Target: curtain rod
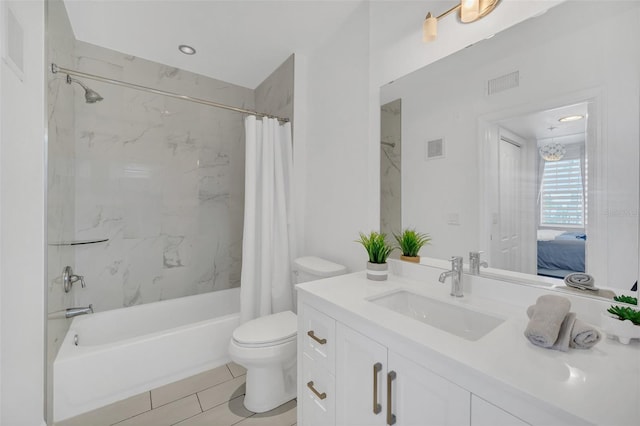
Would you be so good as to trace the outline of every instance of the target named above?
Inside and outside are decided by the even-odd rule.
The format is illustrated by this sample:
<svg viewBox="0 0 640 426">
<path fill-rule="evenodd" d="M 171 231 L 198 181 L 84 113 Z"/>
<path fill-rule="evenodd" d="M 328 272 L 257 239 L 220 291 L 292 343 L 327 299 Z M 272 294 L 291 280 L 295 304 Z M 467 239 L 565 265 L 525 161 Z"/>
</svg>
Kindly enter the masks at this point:
<svg viewBox="0 0 640 426">
<path fill-rule="evenodd" d="M 51 63 L 51 69 L 52 73 L 61 73 L 113 84 L 129 88 L 136 90 L 149 92 L 182 100 L 189 101 L 205 105 L 257 116 L 276 119 L 282 122 L 290 122 L 289 118 L 284 118 L 268 114 L 222 104 L 207 100 L 161 90 L 109 78 L 73 70 L 57 66 L 55 63 Z"/>
</svg>

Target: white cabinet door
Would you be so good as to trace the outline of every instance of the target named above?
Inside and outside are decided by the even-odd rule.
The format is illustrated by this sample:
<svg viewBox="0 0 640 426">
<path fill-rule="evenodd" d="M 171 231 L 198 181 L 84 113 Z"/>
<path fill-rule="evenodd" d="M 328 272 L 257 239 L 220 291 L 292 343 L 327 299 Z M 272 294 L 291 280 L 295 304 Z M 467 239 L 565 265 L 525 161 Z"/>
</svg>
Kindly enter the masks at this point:
<svg viewBox="0 0 640 426">
<path fill-rule="evenodd" d="M 298 403 L 301 407 L 301 410 L 304 420 L 300 422 L 305 426 L 330 426 L 335 424 L 335 391 L 334 376 L 322 368 L 318 368 L 315 361 L 306 353 L 302 353 L 302 374 L 303 385 L 301 393 L 298 397 Z"/>
<path fill-rule="evenodd" d="M 450 425 L 455 426 L 470 425 L 470 400 L 471 394 L 467 391 L 415 363 L 389 350 L 388 365 L 388 374 L 395 376 L 391 382 L 391 412 L 395 417 L 397 426 L 445 426 Z"/>
<path fill-rule="evenodd" d="M 386 369 L 387 351 L 386 347 L 338 322 L 336 329 L 336 424 L 342 426 L 368 426 L 385 425 L 386 388 Z"/>
<path fill-rule="evenodd" d="M 474 395 L 472 395 L 471 412 L 471 426 L 494 426 L 498 425 L 503 426 L 529 426 L 529 424 L 501 409 Z"/>
</svg>

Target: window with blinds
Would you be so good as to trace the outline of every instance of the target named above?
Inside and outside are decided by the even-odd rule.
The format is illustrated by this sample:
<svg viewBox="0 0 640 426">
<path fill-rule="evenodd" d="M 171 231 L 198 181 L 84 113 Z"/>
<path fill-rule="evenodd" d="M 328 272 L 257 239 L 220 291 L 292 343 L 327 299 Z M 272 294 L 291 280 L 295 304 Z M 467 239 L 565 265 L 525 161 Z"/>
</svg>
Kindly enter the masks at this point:
<svg viewBox="0 0 640 426">
<path fill-rule="evenodd" d="M 585 223 L 585 214 L 584 191 L 580 158 L 549 162 L 545 162 L 541 185 L 540 224 L 550 226 L 576 226 L 583 227 Z"/>
</svg>

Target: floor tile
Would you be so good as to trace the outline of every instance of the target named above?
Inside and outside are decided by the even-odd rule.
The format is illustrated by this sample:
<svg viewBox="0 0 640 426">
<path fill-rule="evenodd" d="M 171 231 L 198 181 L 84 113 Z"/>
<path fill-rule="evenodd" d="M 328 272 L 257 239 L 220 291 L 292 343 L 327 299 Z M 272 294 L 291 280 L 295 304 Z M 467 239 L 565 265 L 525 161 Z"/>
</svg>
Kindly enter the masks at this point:
<svg viewBox="0 0 640 426">
<path fill-rule="evenodd" d="M 146 392 L 89 412 L 55 424 L 55 426 L 108 426 L 112 424 L 144 412 L 151 410 L 150 392 Z"/>
<path fill-rule="evenodd" d="M 244 408 L 243 402 L 244 396 L 235 398 L 228 402 L 206 411 L 177 424 L 177 426 L 231 426 L 253 415 L 254 413 Z"/>
<path fill-rule="evenodd" d="M 115 425 L 119 426 L 169 426 L 202 412 L 197 396 L 195 394 L 164 405 L 160 407 L 120 422 Z"/>
<path fill-rule="evenodd" d="M 246 369 L 243 367 L 233 362 L 227 364 L 227 366 L 234 377 L 236 377 L 247 374 L 246 373 Z"/>
<path fill-rule="evenodd" d="M 238 423 L 236 426 L 291 426 L 297 422 L 296 400 L 292 400 L 268 412 L 256 414 Z"/>
<path fill-rule="evenodd" d="M 200 401 L 203 410 L 205 411 L 226 402 L 245 394 L 245 382 L 246 376 L 241 376 L 213 387 L 204 390 L 198 393 L 198 397 Z"/>
<path fill-rule="evenodd" d="M 155 408 L 176 400 L 183 398 L 187 396 L 232 379 L 233 377 L 226 365 L 222 366 L 170 384 L 158 388 L 151 391 L 151 395 L 152 407 Z"/>
</svg>

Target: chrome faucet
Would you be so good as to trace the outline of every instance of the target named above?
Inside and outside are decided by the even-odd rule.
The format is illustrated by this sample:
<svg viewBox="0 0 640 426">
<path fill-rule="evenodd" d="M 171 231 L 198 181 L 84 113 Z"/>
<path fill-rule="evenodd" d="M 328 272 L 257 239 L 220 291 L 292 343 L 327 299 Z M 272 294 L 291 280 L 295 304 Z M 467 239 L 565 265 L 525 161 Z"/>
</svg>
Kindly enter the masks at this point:
<svg viewBox="0 0 640 426">
<path fill-rule="evenodd" d="M 93 314 L 94 312 L 92 305 L 90 303 L 88 307 L 80 307 L 70 308 L 66 309 L 65 314 L 65 318 L 70 318 L 81 315 L 89 314 Z"/>
<path fill-rule="evenodd" d="M 480 275 L 480 266 L 487 268 L 489 264 L 485 261 L 480 262 L 480 257 L 482 250 L 477 252 L 469 252 L 469 273 L 473 275 Z"/>
<path fill-rule="evenodd" d="M 451 295 L 457 297 L 463 297 L 462 273 L 463 271 L 463 258 L 460 256 L 455 256 L 451 258 L 452 265 L 452 269 L 448 271 L 441 273 L 439 277 L 439 281 L 444 284 L 446 277 L 451 277 Z"/>
</svg>

